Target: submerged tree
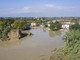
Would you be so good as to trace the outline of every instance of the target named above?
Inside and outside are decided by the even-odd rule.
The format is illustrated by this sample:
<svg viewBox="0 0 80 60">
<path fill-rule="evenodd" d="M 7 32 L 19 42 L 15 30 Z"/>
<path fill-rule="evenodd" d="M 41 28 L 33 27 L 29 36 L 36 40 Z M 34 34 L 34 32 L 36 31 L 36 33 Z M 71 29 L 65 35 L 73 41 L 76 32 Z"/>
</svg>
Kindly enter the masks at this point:
<svg viewBox="0 0 80 60">
<path fill-rule="evenodd" d="M 50 26 L 50 29 L 53 30 L 57 30 L 61 29 L 61 22 L 60 24 L 57 20 L 54 24 L 53 21 Z"/>
</svg>

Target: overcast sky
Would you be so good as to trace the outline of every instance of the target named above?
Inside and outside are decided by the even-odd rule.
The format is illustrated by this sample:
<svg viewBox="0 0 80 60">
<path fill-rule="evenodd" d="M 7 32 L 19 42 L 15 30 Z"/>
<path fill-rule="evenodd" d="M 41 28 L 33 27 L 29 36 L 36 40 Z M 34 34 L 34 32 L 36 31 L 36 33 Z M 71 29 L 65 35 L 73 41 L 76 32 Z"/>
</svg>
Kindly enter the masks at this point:
<svg viewBox="0 0 80 60">
<path fill-rule="evenodd" d="M 49 16 L 56 17 L 80 17 L 80 0 L 0 0 L 0 17 L 43 17 L 41 16 L 48 17 L 48 16 L 51 17 Z"/>
</svg>

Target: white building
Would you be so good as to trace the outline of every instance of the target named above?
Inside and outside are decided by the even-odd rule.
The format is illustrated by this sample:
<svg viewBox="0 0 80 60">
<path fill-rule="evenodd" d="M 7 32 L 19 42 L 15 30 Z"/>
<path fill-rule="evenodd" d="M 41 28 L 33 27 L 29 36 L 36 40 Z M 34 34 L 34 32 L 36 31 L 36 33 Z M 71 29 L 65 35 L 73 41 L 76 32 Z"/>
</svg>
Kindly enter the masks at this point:
<svg viewBox="0 0 80 60">
<path fill-rule="evenodd" d="M 52 20 L 53 24 L 54 23 L 58 20 Z"/>
<path fill-rule="evenodd" d="M 32 22 L 31 25 L 31 27 L 36 27 L 36 23 Z"/>
<path fill-rule="evenodd" d="M 61 28 L 65 29 L 69 29 L 69 25 L 67 24 L 65 24 L 61 26 L 63 27 Z"/>
<path fill-rule="evenodd" d="M 48 22 L 47 26 L 50 27 L 50 24 Z"/>
<path fill-rule="evenodd" d="M 51 20 L 53 21 L 48 21 L 47 24 L 48 27 L 50 27 L 51 23 L 54 23 L 58 20 Z"/>
<path fill-rule="evenodd" d="M 69 29 L 69 28 L 71 24 L 71 22 L 67 22 L 65 21 L 60 24 L 62 24 L 62 28 L 65 29 Z"/>
<path fill-rule="evenodd" d="M 42 28 L 44 28 L 46 26 L 42 24 L 42 25 L 39 26 Z"/>
</svg>

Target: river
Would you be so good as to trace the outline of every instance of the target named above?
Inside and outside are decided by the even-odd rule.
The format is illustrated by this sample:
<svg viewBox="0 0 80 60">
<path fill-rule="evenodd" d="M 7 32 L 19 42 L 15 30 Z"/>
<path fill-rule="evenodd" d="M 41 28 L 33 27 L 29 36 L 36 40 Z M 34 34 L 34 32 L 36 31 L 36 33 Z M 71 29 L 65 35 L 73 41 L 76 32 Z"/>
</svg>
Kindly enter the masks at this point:
<svg viewBox="0 0 80 60">
<path fill-rule="evenodd" d="M 35 28 L 37 29 L 33 29 L 29 30 L 30 33 L 31 31 L 33 35 L 32 36 L 28 36 L 21 39 L 22 40 L 19 40 L 15 41 L 17 40 L 13 41 L 3 41 L 5 42 L 0 41 L 0 60 L 49 60 L 49 58 L 52 53 L 54 49 L 62 47 L 64 44 L 64 40 L 63 42 L 62 38 L 65 33 L 65 32 L 61 30 L 59 31 L 49 31 L 45 28 L 46 29 L 39 28 Z"/>
</svg>

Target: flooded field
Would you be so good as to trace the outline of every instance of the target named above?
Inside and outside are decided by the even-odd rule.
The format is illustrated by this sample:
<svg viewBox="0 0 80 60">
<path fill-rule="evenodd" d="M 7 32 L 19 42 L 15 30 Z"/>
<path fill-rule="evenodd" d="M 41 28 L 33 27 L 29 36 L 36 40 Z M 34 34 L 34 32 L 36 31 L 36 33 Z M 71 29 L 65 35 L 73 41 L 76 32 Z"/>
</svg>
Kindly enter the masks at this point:
<svg viewBox="0 0 80 60">
<path fill-rule="evenodd" d="M 27 32 L 30 32 L 34 35 L 30 36 L 28 36 L 21 39 L 21 40 L 7 41 L 3 41 L 5 42 L 0 41 L 0 60 L 49 60 L 50 55 L 51 55 L 54 49 L 59 48 L 64 45 L 64 40 L 63 42 L 62 38 L 65 33 L 64 31 L 48 31 L 47 29 L 37 28 L 38 29 L 33 29 Z M 24 31 L 26 32 L 28 31 Z"/>
</svg>

